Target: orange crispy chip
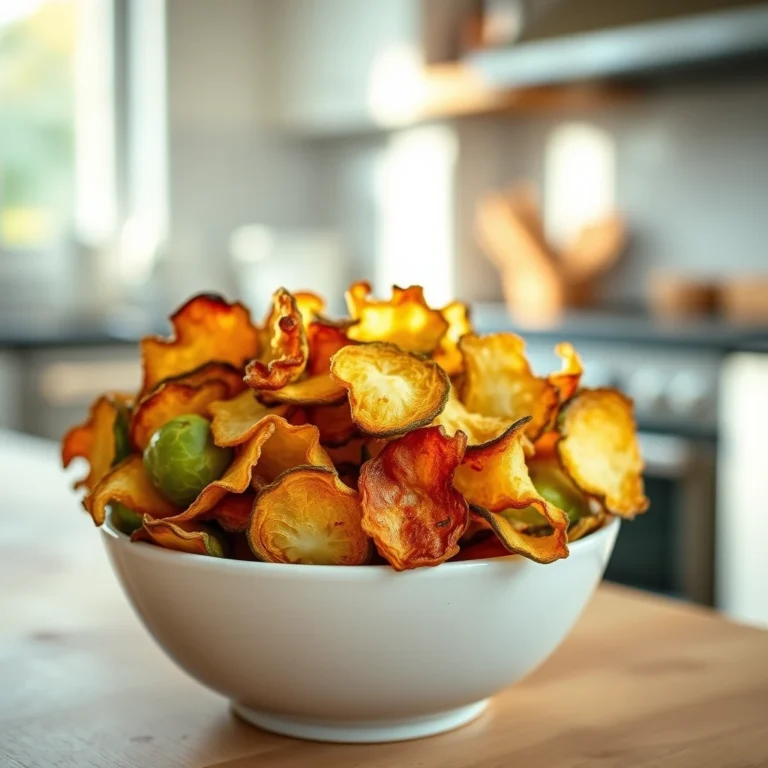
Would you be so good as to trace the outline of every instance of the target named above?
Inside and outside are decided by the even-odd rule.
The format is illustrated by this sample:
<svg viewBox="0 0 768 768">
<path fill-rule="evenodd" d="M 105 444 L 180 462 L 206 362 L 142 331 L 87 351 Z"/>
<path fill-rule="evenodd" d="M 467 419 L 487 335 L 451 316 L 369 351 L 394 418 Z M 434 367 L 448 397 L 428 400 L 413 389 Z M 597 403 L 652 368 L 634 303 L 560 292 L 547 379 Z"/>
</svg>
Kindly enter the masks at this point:
<svg viewBox="0 0 768 768">
<path fill-rule="evenodd" d="M 444 427 L 448 435 L 453 435 L 460 430 L 468 437 L 468 445 L 478 445 L 489 441 L 497 437 L 508 428 L 512 423 L 509 419 L 491 416 L 486 416 L 468 411 L 459 398 L 456 388 L 451 386 L 448 400 L 444 409 L 437 417 L 433 423 Z"/>
<path fill-rule="evenodd" d="M 533 455 L 536 459 L 547 460 L 557 457 L 557 444 L 561 437 L 560 433 L 556 431 L 546 431 L 534 443 Z"/>
<path fill-rule="evenodd" d="M 131 442 L 141 452 L 146 447 L 155 431 L 172 419 L 179 416 L 192 414 L 205 415 L 213 402 L 219 400 L 227 395 L 227 385 L 224 381 L 213 379 L 196 386 L 175 382 L 168 382 L 160 385 L 141 400 L 134 410 L 130 430 Z"/>
<path fill-rule="evenodd" d="M 338 404 L 346 398 L 346 391 L 344 387 L 333 379 L 328 373 L 313 376 L 288 384 L 277 390 L 271 391 L 259 391 L 259 398 L 266 403 L 277 403 L 292 404 L 302 406 L 313 406 Z"/>
<path fill-rule="evenodd" d="M 205 515 L 205 520 L 214 520 L 226 531 L 232 533 L 241 533 L 246 530 L 255 500 L 255 493 L 243 493 L 241 494 L 228 494 Z"/>
<path fill-rule="evenodd" d="M 570 525 L 568 532 L 568 541 L 572 542 L 584 537 L 601 528 L 605 525 L 609 518 L 606 513 L 601 512 L 597 514 L 583 516 Z"/>
<path fill-rule="evenodd" d="M 378 456 L 363 465 L 359 479 L 363 511 L 363 529 L 373 540 L 379 553 L 387 559 L 396 570 L 438 565 L 456 554 L 459 550 L 458 543 L 468 524 L 468 509 L 465 500 L 453 485 L 453 476 L 464 455 L 466 439 L 462 432 L 450 438 L 441 427 L 428 427 L 411 432 L 387 444 Z"/>
<path fill-rule="evenodd" d="M 192 386 L 198 386 L 214 379 L 223 381 L 227 388 L 227 397 L 232 398 L 247 388 L 243 378 L 243 370 L 226 363 L 214 361 L 202 365 L 191 371 L 164 379 L 160 384 L 173 382 L 185 384 Z"/>
<path fill-rule="evenodd" d="M 326 374 L 330 371 L 331 359 L 336 352 L 343 347 L 355 343 L 348 337 L 346 332 L 350 325 L 341 325 L 322 320 L 311 323 L 307 328 L 307 333 L 309 348 L 309 357 L 307 365 L 307 372 L 312 376 L 320 374 Z"/>
<path fill-rule="evenodd" d="M 353 421 L 366 433 L 377 436 L 388 436 L 402 433 L 429 424 L 444 408 L 448 399 L 450 384 L 447 374 L 433 361 L 422 359 L 390 343 L 374 343 L 344 347 L 335 354 L 331 366 L 331 377 L 347 388 Z"/>
<path fill-rule="evenodd" d="M 121 409 L 126 409 L 131 401 L 131 397 L 125 394 L 114 393 L 100 397 L 91 405 L 88 418 L 84 423 L 74 427 L 67 432 L 62 441 L 62 463 L 65 469 L 76 458 L 85 458 L 90 464 L 88 475 L 75 483 L 75 488 L 85 487 L 89 491 L 107 474 L 115 459 L 115 424 L 121 413 Z"/>
<path fill-rule="evenodd" d="M 509 551 L 495 535 L 491 535 L 479 541 L 473 542 L 467 546 L 462 546 L 459 552 L 451 561 L 453 562 L 501 557 L 510 555 Z"/>
<path fill-rule="evenodd" d="M 463 359 L 458 344 L 460 337 L 472 331 L 469 310 L 466 304 L 455 300 L 440 310 L 443 317 L 448 322 L 448 329 L 434 353 L 433 358 L 451 377 L 463 372 Z"/>
<path fill-rule="evenodd" d="M 208 406 L 208 411 L 212 418 L 212 423 L 211 427 L 214 441 L 218 446 L 227 447 L 240 445 L 250 439 L 258 429 L 261 421 L 267 415 L 285 416 L 288 410 L 288 406 L 269 407 L 260 402 L 252 390 L 248 389 L 235 398 L 213 402 Z"/>
<path fill-rule="evenodd" d="M 307 420 L 318 428 L 321 442 L 324 446 L 337 447 L 348 443 L 358 432 L 357 427 L 352 418 L 350 407 L 347 399 L 339 405 L 320 407 L 314 407 L 307 410 Z"/>
<path fill-rule="evenodd" d="M 348 329 L 348 337 L 362 342 L 381 341 L 393 343 L 405 350 L 418 353 L 432 353 L 448 330 L 449 324 L 440 311 L 429 307 L 425 300 L 421 286 L 413 286 L 404 289 L 393 285 L 391 298 L 387 300 L 375 300 L 370 297 L 371 287 L 367 282 L 358 282 L 351 285 L 346 294 L 347 304 L 351 317 L 359 322 Z"/>
<path fill-rule="evenodd" d="M 311 424 L 293 426 L 280 417 L 267 416 L 267 420 L 273 420 L 275 427 L 274 432 L 266 443 L 254 472 L 254 485 L 261 486 L 272 483 L 280 474 L 295 467 L 309 465 L 333 470 L 334 465 L 324 448 L 320 444 L 320 435 L 317 427 Z"/>
<path fill-rule="evenodd" d="M 342 483 L 335 473 L 325 468 L 300 466 L 283 473 L 275 482 L 264 489 L 258 498 L 247 530 L 248 540 L 254 553 L 261 559 L 269 562 L 320 565 L 362 565 L 369 560 L 371 552 L 370 542 L 361 527 L 361 508 L 358 494 Z"/>
<path fill-rule="evenodd" d="M 306 334 L 300 311 L 292 294 L 282 288 L 277 290 L 273 296 L 273 305 L 265 324 L 264 334 L 265 343 L 261 359 L 253 359 L 247 364 L 245 380 L 249 387 L 259 390 L 276 390 L 298 379 L 304 371 L 307 363 L 308 347 Z"/>
<path fill-rule="evenodd" d="M 142 457 L 134 454 L 123 461 L 106 474 L 84 499 L 83 503 L 96 525 L 102 525 L 105 519 L 107 504 L 118 502 L 124 505 L 137 514 L 142 515 L 148 514 L 157 518 L 169 517 L 176 514 L 179 510 L 159 494 L 150 481 L 144 468 Z"/>
<path fill-rule="evenodd" d="M 204 525 L 187 522 L 176 522 L 162 519 L 156 520 L 147 515 L 144 519 L 142 528 L 137 529 L 131 536 L 131 541 L 148 541 L 164 548 L 188 553 L 218 557 L 224 557 L 224 548 L 223 541 Z"/>
<path fill-rule="evenodd" d="M 311 322 L 315 320 L 316 316 L 321 314 L 325 310 L 326 304 L 325 300 L 319 295 L 309 291 L 300 291 L 293 294 L 298 309 L 301 316 L 304 327 L 308 328 Z"/>
<path fill-rule="evenodd" d="M 548 379 L 535 376 L 524 354 L 525 342 L 518 336 L 511 333 L 498 333 L 481 336 L 471 333 L 460 338 L 459 345 L 464 361 L 465 372 L 460 392 L 461 399 L 469 411 L 507 419 L 512 423 L 526 416 L 532 416 L 525 433 L 534 440 L 548 425 L 556 412 L 559 404 L 558 390 Z"/>
<path fill-rule="evenodd" d="M 609 512 L 629 519 L 647 510 L 649 503 L 644 493 L 642 472 L 644 468 L 636 432 L 632 402 L 615 389 L 601 388 L 581 391 L 570 400 L 562 412 L 560 428 L 563 438 L 556 446 L 563 469 L 584 493 L 600 498 Z"/>
<path fill-rule="evenodd" d="M 578 389 L 582 375 L 584 371 L 581 359 L 572 345 L 566 342 L 561 342 L 555 346 L 555 353 L 562 358 L 562 371 L 550 374 L 548 378 L 558 391 L 560 402 L 564 403 L 572 397 Z"/>
<path fill-rule="evenodd" d="M 546 563 L 568 556 L 566 532 L 569 520 L 566 513 L 548 502 L 538 493 L 529 476 L 523 447 L 524 431 L 527 419 L 522 419 L 490 443 L 468 448 L 461 466 L 456 470 L 454 484 L 471 506 L 473 513 L 486 521 L 509 550 L 539 562 Z M 510 509 L 523 509 L 529 506 L 540 512 L 553 529 L 550 535 L 530 536 L 519 530 L 519 526 L 500 513 Z"/>
<path fill-rule="evenodd" d="M 193 370 L 212 361 L 227 363 L 239 368 L 259 353 L 259 330 L 252 324 L 248 310 L 240 303 L 229 303 L 219 296 L 203 294 L 194 297 L 181 306 L 170 318 L 174 333 L 171 338 L 151 336 L 141 340 L 141 351 L 144 373 L 142 393 L 150 392 L 161 381 Z"/>
<path fill-rule="evenodd" d="M 255 468 L 261 458 L 264 446 L 274 433 L 276 428 L 276 421 L 281 417 L 267 416 L 260 423 L 258 428 L 248 440 L 235 448 L 236 456 L 222 477 L 206 486 L 187 509 L 174 516 L 174 522 L 193 520 L 207 514 L 229 494 L 241 494 L 250 490 Z"/>
</svg>

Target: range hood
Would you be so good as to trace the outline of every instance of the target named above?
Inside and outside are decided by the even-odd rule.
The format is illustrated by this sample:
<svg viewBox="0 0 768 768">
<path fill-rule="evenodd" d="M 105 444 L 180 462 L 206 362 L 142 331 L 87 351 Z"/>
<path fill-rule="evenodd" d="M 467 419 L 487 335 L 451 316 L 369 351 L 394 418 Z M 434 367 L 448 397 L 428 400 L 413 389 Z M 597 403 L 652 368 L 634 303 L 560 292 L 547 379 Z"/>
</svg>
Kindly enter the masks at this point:
<svg viewBox="0 0 768 768">
<path fill-rule="evenodd" d="M 734 62 L 751 66 L 768 62 L 768 3 L 706 0 L 662 0 L 626 3 L 622 0 L 534 0 L 518 4 L 521 14 L 521 30 L 514 44 L 469 54 L 466 61 L 491 85 L 503 88 L 564 83 L 600 79 L 622 79 L 683 71 L 693 71 Z"/>
</svg>

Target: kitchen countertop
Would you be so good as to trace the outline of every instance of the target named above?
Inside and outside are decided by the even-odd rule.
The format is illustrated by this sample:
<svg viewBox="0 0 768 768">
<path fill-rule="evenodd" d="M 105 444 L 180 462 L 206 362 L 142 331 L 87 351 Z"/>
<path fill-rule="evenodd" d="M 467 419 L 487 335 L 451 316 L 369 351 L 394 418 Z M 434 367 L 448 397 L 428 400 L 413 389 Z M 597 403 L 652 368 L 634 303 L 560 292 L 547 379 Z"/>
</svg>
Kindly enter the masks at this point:
<svg viewBox="0 0 768 768">
<path fill-rule="evenodd" d="M 72 478 L 59 471 L 55 445 L 35 438 L 0 431 L 0 577 L 4 586 L 0 600 L 0 764 L 7 767 L 106 766 L 117 768 L 246 768 L 250 766 L 422 766 L 622 766 L 712 767 L 761 765 L 768 761 L 768 633 L 732 624 L 709 611 L 603 584 L 570 637 L 538 671 L 497 698 L 486 716 L 455 732 L 420 741 L 375 746 L 314 744 L 266 734 L 240 722 L 229 713 L 225 701 L 193 682 L 171 664 L 142 629 L 120 593 L 96 533 L 68 485 Z"/>
</svg>

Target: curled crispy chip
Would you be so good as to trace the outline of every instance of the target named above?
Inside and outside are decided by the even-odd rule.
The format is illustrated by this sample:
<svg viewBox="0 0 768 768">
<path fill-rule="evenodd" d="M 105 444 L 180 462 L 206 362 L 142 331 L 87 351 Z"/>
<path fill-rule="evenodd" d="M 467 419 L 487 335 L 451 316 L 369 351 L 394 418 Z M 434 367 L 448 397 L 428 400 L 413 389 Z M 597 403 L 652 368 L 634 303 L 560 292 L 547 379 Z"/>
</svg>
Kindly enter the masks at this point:
<svg viewBox="0 0 768 768">
<path fill-rule="evenodd" d="M 524 431 L 527 419 L 522 419 L 497 438 L 483 445 L 468 448 L 463 461 L 455 473 L 454 484 L 471 506 L 473 513 L 486 521 L 509 550 L 543 563 L 566 557 L 568 553 L 566 531 L 569 520 L 565 512 L 549 503 L 538 493 L 529 476 L 523 447 Z M 552 529 L 550 534 L 537 537 L 526 535 L 514 521 L 501 513 L 509 509 L 521 509 L 532 507 L 543 516 Z"/>
<path fill-rule="evenodd" d="M 168 520 L 156 520 L 147 514 L 144 518 L 142 528 L 137 529 L 131 536 L 132 541 L 148 541 L 164 548 L 188 553 L 218 557 L 224 557 L 224 546 L 223 539 L 215 534 L 207 527 L 198 523 L 182 522 L 175 522 Z"/>
<path fill-rule="evenodd" d="M 327 373 L 316 375 L 288 384 L 277 390 L 271 391 L 259 391 L 259 398 L 266 403 L 277 403 L 292 404 L 302 406 L 313 406 L 338 404 L 346 398 L 346 389 Z"/>
<path fill-rule="evenodd" d="M 346 399 L 339 405 L 320 407 L 314 407 L 307 410 L 307 420 L 318 428 L 321 442 L 324 446 L 337 447 L 345 444 L 358 434 L 357 426 L 352 419 L 349 403 Z"/>
<path fill-rule="evenodd" d="M 511 333 L 498 333 L 481 336 L 471 333 L 463 336 L 458 343 L 463 357 L 465 371 L 460 393 L 461 399 L 469 411 L 507 419 L 513 422 L 528 415 L 532 417 L 526 428 L 526 434 L 534 440 L 548 425 L 556 412 L 560 401 L 556 386 L 546 378 L 541 378 L 534 375 L 524 354 L 525 342 L 518 336 Z"/>
<path fill-rule="evenodd" d="M 298 309 L 301 316 L 304 327 L 308 328 L 310 323 L 315 320 L 316 316 L 321 314 L 325 310 L 326 304 L 325 300 L 319 295 L 309 291 L 300 291 L 293 294 Z"/>
<path fill-rule="evenodd" d="M 175 382 L 168 382 L 160 385 L 140 401 L 134 410 L 130 428 L 131 443 L 141 452 L 146 447 L 155 431 L 172 419 L 179 416 L 192 414 L 205 415 L 211 403 L 227 396 L 227 386 L 224 381 L 213 379 L 196 386 Z"/>
<path fill-rule="evenodd" d="M 252 390 L 248 389 L 235 398 L 213 402 L 208 406 L 208 411 L 212 418 L 212 432 L 214 441 L 218 446 L 227 447 L 240 445 L 250 439 L 258 429 L 261 421 L 267 415 L 285 416 L 288 410 L 288 406 L 269 407 L 260 402 Z"/>
<path fill-rule="evenodd" d="M 350 326 L 345 324 L 341 325 L 326 320 L 318 320 L 307 326 L 307 333 L 309 348 L 307 368 L 307 372 L 312 376 L 320 374 L 326 374 L 330 371 L 331 359 L 336 352 L 343 347 L 355 343 L 347 335 L 347 330 Z"/>
<path fill-rule="evenodd" d="M 555 353 L 562 358 L 562 366 L 561 371 L 548 375 L 549 380 L 558 390 L 560 402 L 564 403 L 572 397 L 578 389 L 582 375 L 584 371 L 581 359 L 571 344 L 566 342 L 561 342 L 555 346 Z"/>
<path fill-rule="evenodd" d="M 413 286 L 404 289 L 393 285 L 391 298 L 387 300 L 375 300 L 370 297 L 371 287 L 367 282 L 356 282 L 345 293 L 350 316 L 359 322 L 348 329 L 348 337 L 358 341 L 381 341 L 393 343 L 405 350 L 418 353 L 432 353 L 448 330 L 449 324 L 440 311 L 429 307 L 424 298 L 421 286 Z"/>
<path fill-rule="evenodd" d="M 429 427 L 411 432 L 387 444 L 378 456 L 363 465 L 359 479 L 363 513 L 362 528 L 373 540 L 379 553 L 397 570 L 437 565 L 458 553 L 458 542 L 468 525 L 468 509 L 465 500 L 453 485 L 453 476 L 464 455 L 466 439 L 462 432 L 450 438 L 441 427 Z"/>
<path fill-rule="evenodd" d="M 362 565 L 368 561 L 371 553 L 370 541 L 362 530 L 360 500 L 357 493 L 342 483 L 335 473 L 324 468 L 302 466 L 291 469 L 262 491 L 255 505 L 247 531 L 250 547 L 259 558 L 268 562 L 322 565 Z"/>
<path fill-rule="evenodd" d="M 255 500 L 255 493 L 243 493 L 241 494 L 228 494 L 219 502 L 204 516 L 206 520 L 212 520 L 219 524 L 225 531 L 232 533 L 240 533 L 245 532 Z"/>
<path fill-rule="evenodd" d="M 568 402 L 561 414 L 560 430 L 564 438 L 556 445 L 563 468 L 578 487 L 587 494 L 600 498 L 609 512 L 629 519 L 647 510 L 649 502 L 644 493 L 642 473 L 643 467 L 633 414 L 632 402 L 614 388 L 583 389 Z"/>
<path fill-rule="evenodd" d="M 243 378 L 243 371 L 227 363 L 213 361 L 202 365 L 191 371 L 165 379 L 159 383 L 164 384 L 172 382 L 186 384 L 190 386 L 199 386 L 211 380 L 219 380 L 224 382 L 227 388 L 227 397 L 232 398 L 247 388 Z"/>
<path fill-rule="evenodd" d="M 236 456 L 222 477 L 206 486 L 187 509 L 174 516 L 174 522 L 189 521 L 205 515 L 213 509 L 229 494 L 241 494 L 250 490 L 255 468 L 261 458 L 264 445 L 274 434 L 279 416 L 266 416 L 259 424 L 258 428 L 248 440 L 235 448 Z"/>
<path fill-rule="evenodd" d="M 468 437 L 468 445 L 478 445 L 489 441 L 497 437 L 508 428 L 512 423 L 509 419 L 491 416 L 486 416 L 468 411 L 459 398 L 456 388 L 451 386 L 448 400 L 444 409 L 437 417 L 433 423 L 444 427 L 448 435 L 453 435 L 460 430 Z"/>
<path fill-rule="evenodd" d="M 148 514 L 157 518 L 169 517 L 176 514 L 179 510 L 160 495 L 150 481 L 144 468 L 142 457 L 134 454 L 130 456 L 106 474 L 84 499 L 83 503 L 96 525 L 102 525 L 106 516 L 106 506 L 111 503 L 121 503 L 136 514 L 143 515 Z"/>
<path fill-rule="evenodd" d="M 353 419 L 361 430 L 374 436 L 388 436 L 402 433 L 429 424 L 445 408 L 451 385 L 447 375 L 435 362 L 422 359 L 388 343 L 371 343 L 362 345 L 344 347 L 335 354 L 331 366 L 331 376 L 347 389 Z"/>
<path fill-rule="evenodd" d="M 448 329 L 434 353 L 433 358 L 451 377 L 463 372 L 463 359 L 458 346 L 459 339 L 466 334 L 472 332 L 468 306 L 461 302 L 455 300 L 440 310 L 443 317 L 448 322 Z"/>
<path fill-rule="evenodd" d="M 267 416 L 267 420 L 272 420 L 275 426 L 274 432 L 266 443 L 254 472 L 254 484 L 260 486 L 270 484 L 282 473 L 298 466 L 315 466 L 333 470 L 334 466 L 326 451 L 320 444 L 320 435 L 317 427 L 311 424 L 293 426 L 280 417 Z"/>
<path fill-rule="evenodd" d="M 251 360 L 246 367 L 245 382 L 251 387 L 258 390 L 276 390 L 298 379 L 304 371 L 307 363 L 308 349 L 307 337 L 298 306 L 292 294 L 282 288 L 274 292 L 272 308 L 265 323 L 264 338 L 268 343 L 264 345 L 261 358 Z"/>
<path fill-rule="evenodd" d="M 143 394 L 149 392 L 161 381 L 193 370 L 212 361 L 227 363 L 239 368 L 259 353 L 259 331 L 252 323 L 248 310 L 240 303 L 229 303 L 217 295 L 202 294 L 194 297 L 181 306 L 170 318 L 174 333 L 171 338 L 151 336 L 141 340 L 141 351 L 144 375 L 142 389 Z"/>
<path fill-rule="evenodd" d="M 116 457 L 116 423 L 125 409 L 129 406 L 131 399 L 127 394 L 113 393 L 99 397 L 91 406 L 88 417 L 85 422 L 68 430 L 62 441 L 62 463 L 65 469 L 76 458 L 84 458 L 90 463 L 88 475 L 75 483 L 75 488 L 85 487 L 89 491 L 107 474 Z"/>
<path fill-rule="evenodd" d="M 572 542 L 584 537 L 601 528 L 605 525 L 609 518 L 606 513 L 601 512 L 597 514 L 583 516 L 569 526 L 568 533 L 568 541 Z"/>
</svg>

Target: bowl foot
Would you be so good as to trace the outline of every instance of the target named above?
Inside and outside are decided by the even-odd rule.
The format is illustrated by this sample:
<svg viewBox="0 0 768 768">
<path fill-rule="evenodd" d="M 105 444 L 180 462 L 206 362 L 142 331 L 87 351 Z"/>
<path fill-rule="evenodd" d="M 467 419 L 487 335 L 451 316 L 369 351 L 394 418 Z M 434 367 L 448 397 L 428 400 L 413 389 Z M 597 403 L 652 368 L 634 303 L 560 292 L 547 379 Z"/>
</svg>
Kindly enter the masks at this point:
<svg viewBox="0 0 768 768">
<path fill-rule="evenodd" d="M 402 741 L 430 736 L 452 730 L 468 723 L 480 716 L 486 708 L 490 700 L 486 699 L 466 706 L 425 716 L 392 720 L 350 721 L 337 721 L 286 716 L 255 710 L 236 702 L 232 702 L 232 710 L 247 722 L 264 730 L 279 734 L 307 740 L 343 743 L 376 743 Z"/>
</svg>

